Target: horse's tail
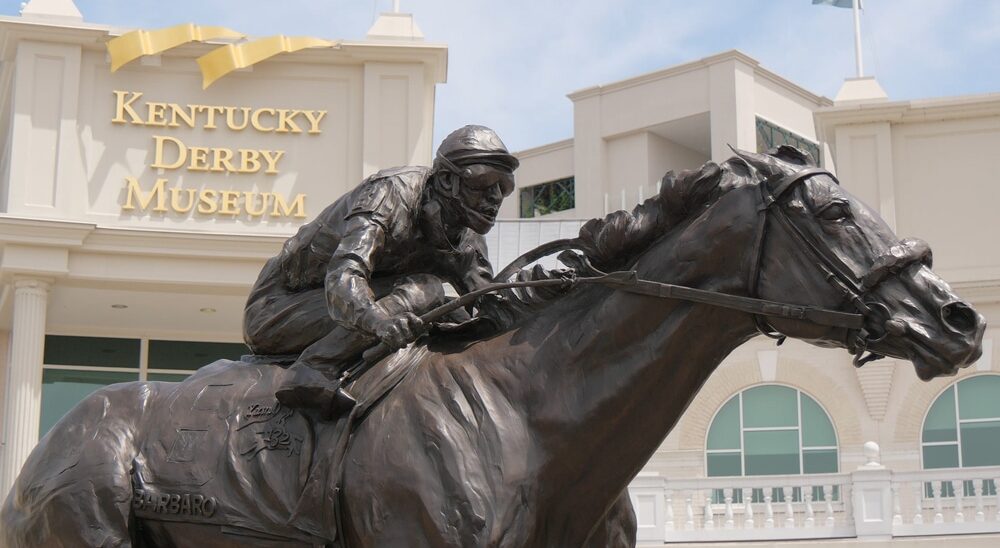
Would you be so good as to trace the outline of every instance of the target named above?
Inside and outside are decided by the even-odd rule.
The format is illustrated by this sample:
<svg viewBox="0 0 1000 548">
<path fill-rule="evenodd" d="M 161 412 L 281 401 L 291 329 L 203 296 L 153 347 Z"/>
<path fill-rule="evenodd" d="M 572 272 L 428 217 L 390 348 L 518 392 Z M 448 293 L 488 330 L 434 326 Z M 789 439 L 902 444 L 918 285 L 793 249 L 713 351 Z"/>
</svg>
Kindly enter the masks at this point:
<svg viewBox="0 0 1000 548">
<path fill-rule="evenodd" d="M 61 419 L 37 445 L 23 466 L 0 512 L 0 545 L 10 548 L 45 546 L 132 546 L 128 524 L 132 492 L 130 474 L 137 451 L 135 436 L 161 383 L 131 382 L 102 388 L 83 400 Z"/>
</svg>

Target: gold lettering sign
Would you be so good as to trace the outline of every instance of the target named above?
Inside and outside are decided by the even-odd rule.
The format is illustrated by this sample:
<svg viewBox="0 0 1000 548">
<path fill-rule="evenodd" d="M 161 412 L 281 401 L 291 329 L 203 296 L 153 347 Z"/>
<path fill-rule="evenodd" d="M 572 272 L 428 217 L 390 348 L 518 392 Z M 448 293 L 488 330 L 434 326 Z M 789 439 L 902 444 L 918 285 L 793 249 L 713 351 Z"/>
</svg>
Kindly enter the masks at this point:
<svg viewBox="0 0 1000 548">
<path fill-rule="evenodd" d="M 265 107 L 183 104 L 143 100 L 143 92 L 115 90 L 113 124 L 165 128 L 182 128 L 207 130 L 224 129 L 238 133 L 249 129 L 264 134 L 319 135 L 327 111 Z M 297 194 L 290 199 L 283 194 L 276 192 L 183 188 L 169 185 L 168 178 L 158 177 L 152 187 L 145 190 L 136 177 L 126 177 L 123 211 L 163 214 L 192 214 L 258 218 L 265 217 L 301 219 L 305 217 L 305 194 Z M 272 176 L 279 174 L 286 150 L 202 146 L 177 136 L 152 134 L 152 160 L 149 167 L 164 171 L 180 170 L 205 174 L 253 174 Z"/>
</svg>

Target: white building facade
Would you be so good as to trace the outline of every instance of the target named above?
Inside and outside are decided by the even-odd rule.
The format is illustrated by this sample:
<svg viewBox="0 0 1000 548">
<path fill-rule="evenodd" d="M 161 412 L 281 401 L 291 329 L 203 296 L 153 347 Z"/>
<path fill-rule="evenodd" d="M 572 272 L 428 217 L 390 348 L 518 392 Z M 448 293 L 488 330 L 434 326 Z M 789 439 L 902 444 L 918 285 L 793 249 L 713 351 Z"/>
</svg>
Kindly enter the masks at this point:
<svg viewBox="0 0 1000 548">
<path fill-rule="evenodd" d="M 0 492 L 5 492 L 39 436 L 88 392 L 113 381 L 182 379 L 202 364 L 243 353 L 240 325 L 245 298 L 264 261 L 303 223 L 379 167 L 431 163 L 435 85 L 446 81 L 447 48 L 423 41 L 408 15 L 383 14 L 364 41 L 328 43 L 284 53 L 230 72 L 208 85 L 197 59 L 235 42 L 217 38 L 186 42 L 158 53 L 143 55 L 114 71 L 104 42 L 132 31 L 87 23 L 72 13 L 40 13 L 29 4 L 23 16 L 0 19 L 0 216 L 0 419 Z M 631 487 L 642 543 L 861 538 L 897 545 L 946 534 L 948 543 L 994 546 L 1000 526 L 1000 366 L 991 351 L 998 332 L 988 328 L 982 360 L 953 378 L 920 383 L 909 364 L 885 360 L 854 370 L 847 354 L 790 341 L 779 348 L 763 338 L 742 346 L 720 366 Z M 786 80 L 739 51 L 730 52 L 570 94 L 574 107 L 574 138 L 519 152 L 518 191 L 503 204 L 501 223 L 487 236 L 492 263 L 499 268 L 538 243 L 576 235 L 583 221 L 652 197 L 663 174 L 729 158 L 729 145 L 755 151 L 788 142 L 808 151 L 853 193 L 876 208 L 901 236 L 921 236 L 935 247 L 935 269 L 993 325 L 1000 316 L 1000 249 L 992 241 L 1000 229 L 994 207 L 998 176 L 986 163 L 1000 143 L 1000 95 L 896 103 L 865 93 L 834 102 Z"/>
<path fill-rule="evenodd" d="M 0 377 L 3 381 L 0 491 L 5 494 L 35 442 L 76 402 L 101 385 L 132 380 L 178 380 L 217 358 L 244 355 L 241 324 L 245 298 L 262 265 L 299 226 L 381 167 L 431 162 L 435 87 L 446 80 L 447 47 L 425 42 L 409 15 L 389 12 L 378 19 L 363 42 L 311 40 L 304 44 L 284 37 L 247 40 L 260 46 L 229 57 L 248 59 L 265 48 L 270 56 L 227 72 L 210 84 L 201 64 L 217 50 L 238 47 L 241 41 L 206 37 L 218 31 L 193 25 L 143 33 L 84 22 L 70 2 L 32 2 L 19 17 L 0 17 L 0 166 L 4 177 L 0 186 L 0 346 Z M 115 72 L 106 42 L 125 35 L 144 46 Z"/>
</svg>

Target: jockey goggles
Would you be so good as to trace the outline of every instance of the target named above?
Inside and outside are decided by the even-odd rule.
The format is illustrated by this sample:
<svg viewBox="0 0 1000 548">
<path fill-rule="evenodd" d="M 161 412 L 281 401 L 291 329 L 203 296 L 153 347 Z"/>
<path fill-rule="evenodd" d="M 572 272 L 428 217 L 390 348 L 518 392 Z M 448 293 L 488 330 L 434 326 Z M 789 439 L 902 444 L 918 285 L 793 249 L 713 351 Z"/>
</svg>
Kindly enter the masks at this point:
<svg viewBox="0 0 1000 548">
<path fill-rule="evenodd" d="M 499 181 L 492 178 L 474 177 L 470 166 L 460 167 L 443 155 L 436 156 L 436 162 L 447 171 L 460 176 L 463 184 L 475 190 L 480 191 L 488 189 L 497 183 L 504 197 L 509 196 L 514 190 L 514 181 L 512 176 L 499 177 Z M 512 174 L 511 165 L 507 155 L 502 159 L 498 155 L 482 154 L 475 156 L 473 161 L 470 156 L 466 161 L 471 165 L 480 164 L 494 168 L 506 174 Z"/>
</svg>

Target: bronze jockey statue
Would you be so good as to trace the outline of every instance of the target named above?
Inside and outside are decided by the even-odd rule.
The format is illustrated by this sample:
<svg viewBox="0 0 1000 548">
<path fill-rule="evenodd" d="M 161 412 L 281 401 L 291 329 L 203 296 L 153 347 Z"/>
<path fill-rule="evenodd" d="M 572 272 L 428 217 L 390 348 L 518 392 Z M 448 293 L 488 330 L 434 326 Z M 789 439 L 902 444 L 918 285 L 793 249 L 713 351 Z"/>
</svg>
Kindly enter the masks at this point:
<svg viewBox="0 0 1000 548">
<path fill-rule="evenodd" d="M 315 410 L 328 420 L 354 404 L 329 378 L 380 340 L 393 350 L 407 346 L 426 329 L 418 316 L 446 302 L 444 282 L 463 294 L 489 283 L 493 274 L 483 237 L 492 227 L 503 199 L 514 190 L 514 172 L 519 163 L 492 129 L 471 124 L 453 132 L 441 143 L 432 167 L 405 167 L 382 170 L 333 203 L 286 242 L 280 253 L 265 264 L 247 300 L 244 319 L 244 340 L 256 355 L 298 355 L 289 378 L 274 394 L 284 406 Z"/>
</svg>

